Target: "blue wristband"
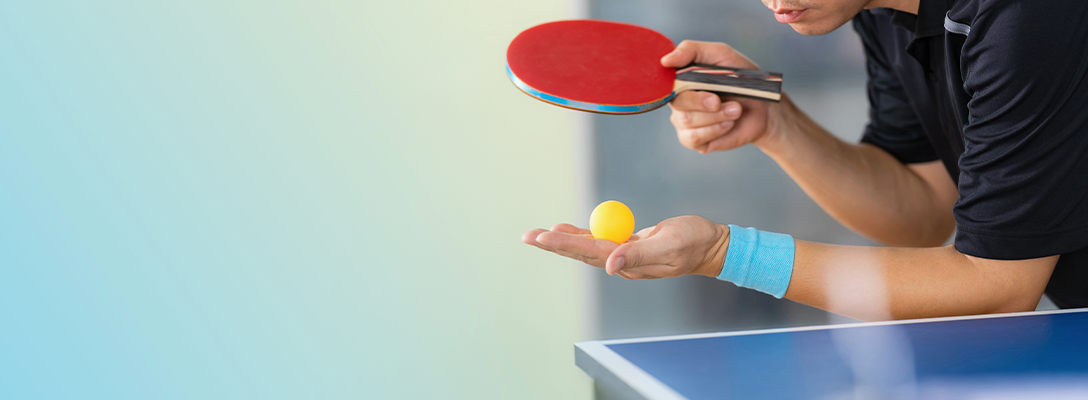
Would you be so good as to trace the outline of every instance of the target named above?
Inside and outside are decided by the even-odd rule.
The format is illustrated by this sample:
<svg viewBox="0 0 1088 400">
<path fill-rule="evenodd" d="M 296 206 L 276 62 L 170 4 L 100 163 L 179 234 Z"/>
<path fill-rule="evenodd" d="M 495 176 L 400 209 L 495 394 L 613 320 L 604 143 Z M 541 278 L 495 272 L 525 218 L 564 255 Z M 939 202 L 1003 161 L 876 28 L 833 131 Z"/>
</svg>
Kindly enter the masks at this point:
<svg viewBox="0 0 1088 400">
<path fill-rule="evenodd" d="M 753 228 L 743 228 L 729 224 L 730 234 L 725 263 L 718 279 L 729 281 L 739 286 L 753 289 L 781 298 L 785 295 L 792 275 L 795 250 L 795 243 L 790 235 L 760 231 Z"/>
</svg>

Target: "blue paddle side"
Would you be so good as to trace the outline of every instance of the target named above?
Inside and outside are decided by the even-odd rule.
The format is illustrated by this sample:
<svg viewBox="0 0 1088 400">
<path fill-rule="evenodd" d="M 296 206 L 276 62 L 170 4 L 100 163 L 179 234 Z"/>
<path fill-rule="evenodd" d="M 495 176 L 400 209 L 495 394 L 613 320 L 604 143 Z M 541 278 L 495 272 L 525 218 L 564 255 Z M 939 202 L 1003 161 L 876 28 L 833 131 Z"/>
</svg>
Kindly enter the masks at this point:
<svg viewBox="0 0 1088 400">
<path fill-rule="evenodd" d="M 664 98 L 648 103 L 636 105 L 623 106 L 589 103 L 566 99 L 542 92 L 533 88 L 519 79 L 511 70 L 506 64 L 506 71 L 508 76 L 517 88 L 529 95 L 550 103 L 565 107 L 594 112 L 614 114 L 630 114 L 646 112 L 661 107 L 673 98 L 677 94 L 674 92 Z"/>
</svg>

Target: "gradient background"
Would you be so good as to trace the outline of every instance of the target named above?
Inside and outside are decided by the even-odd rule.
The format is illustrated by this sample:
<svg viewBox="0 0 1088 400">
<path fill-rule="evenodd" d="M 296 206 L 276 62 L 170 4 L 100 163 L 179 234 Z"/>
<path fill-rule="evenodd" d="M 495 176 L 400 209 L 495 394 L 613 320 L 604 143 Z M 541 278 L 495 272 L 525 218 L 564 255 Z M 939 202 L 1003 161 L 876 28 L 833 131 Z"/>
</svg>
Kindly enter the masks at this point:
<svg viewBox="0 0 1088 400">
<path fill-rule="evenodd" d="M 514 90 L 502 72 L 505 45 L 520 29 L 575 13 L 566 1 L 475 0 L 467 1 L 40 1 L 0 3 L 0 398 L 35 399 L 587 398 L 591 382 L 573 365 L 573 342 L 586 338 L 582 266 L 526 247 L 517 240 L 526 229 L 580 219 L 577 116 L 558 108 L 542 106 Z"/>
</svg>

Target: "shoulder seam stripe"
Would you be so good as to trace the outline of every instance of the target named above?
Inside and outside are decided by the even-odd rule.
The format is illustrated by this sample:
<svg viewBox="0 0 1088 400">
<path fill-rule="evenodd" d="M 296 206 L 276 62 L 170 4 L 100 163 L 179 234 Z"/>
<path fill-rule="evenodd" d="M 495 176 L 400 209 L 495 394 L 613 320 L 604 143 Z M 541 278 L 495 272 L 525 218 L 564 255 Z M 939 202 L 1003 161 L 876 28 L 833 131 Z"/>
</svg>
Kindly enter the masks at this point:
<svg viewBox="0 0 1088 400">
<path fill-rule="evenodd" d="M 944 28 L 949 32 L 963 35 L 968 36 L 970 32 L 971 28 L 969 25 L 961 23 L 954 21 L 946 14 L 944 21 Z"/>
</svg>

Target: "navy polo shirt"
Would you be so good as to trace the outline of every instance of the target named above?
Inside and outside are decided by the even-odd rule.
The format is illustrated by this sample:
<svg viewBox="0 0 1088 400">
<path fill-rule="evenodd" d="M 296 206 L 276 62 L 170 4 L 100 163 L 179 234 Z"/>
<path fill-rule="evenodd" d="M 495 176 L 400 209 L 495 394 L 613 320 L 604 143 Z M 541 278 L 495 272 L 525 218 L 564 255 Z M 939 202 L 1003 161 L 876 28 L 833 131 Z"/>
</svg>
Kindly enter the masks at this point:
<svg viewBox="0 0 1088 400">
<path fill-rule="evenodd" d="M 961 253 L 983 258 L 1012 260 L 1061 255 L 1046 292 L 1061 307 L 1088 307 L 1088 0 L 921 0 L 918 15 L 886 9 L 865 10 L 852 21 L 862 40 L 867 58 L 870 121 L 861 141 L 882 148 L 902 162 L 915 163 L 941 160 L 958 187 L 960 196 L 953 210 L 958 228 L 954 244 Z"/>
</svg>

